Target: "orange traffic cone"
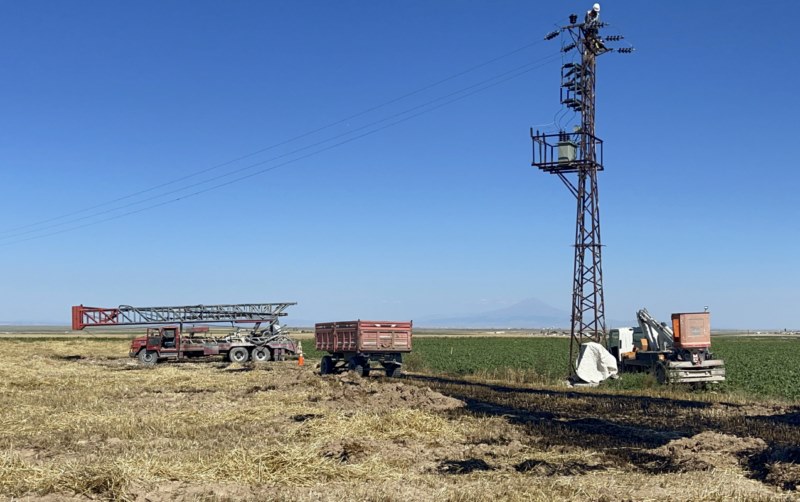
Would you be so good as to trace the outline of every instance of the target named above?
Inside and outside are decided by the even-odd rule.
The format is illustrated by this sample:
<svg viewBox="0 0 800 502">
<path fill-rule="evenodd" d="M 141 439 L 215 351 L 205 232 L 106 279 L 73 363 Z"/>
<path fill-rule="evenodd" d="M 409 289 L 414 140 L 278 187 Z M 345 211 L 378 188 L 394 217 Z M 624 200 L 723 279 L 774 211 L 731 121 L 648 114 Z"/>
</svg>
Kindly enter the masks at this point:
<svg viewBox="0 0 800 502">
<path fill-rule="evenodd" d="M 299 355 L 298 362 L 298 366 L 303 366 L 304 364 L 304 357 L 302 347 L 302 342 L 298 342 L 298 349 Z"/>
</svg>

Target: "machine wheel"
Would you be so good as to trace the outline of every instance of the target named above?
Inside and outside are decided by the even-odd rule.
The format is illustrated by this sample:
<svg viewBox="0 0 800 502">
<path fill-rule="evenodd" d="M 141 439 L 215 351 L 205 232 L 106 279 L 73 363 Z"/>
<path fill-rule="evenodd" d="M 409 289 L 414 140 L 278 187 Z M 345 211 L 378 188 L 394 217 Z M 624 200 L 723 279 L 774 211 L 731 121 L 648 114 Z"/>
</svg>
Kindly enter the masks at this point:
<svg viewBox="0 0 800 502">
<path fill-rule="evenodd" d="M 334 369 L 334 363 L 332 357 L 328 355 L 322 357 L 320 365 L 320 375 L 324 375 L 333 373 Z"/>
<path fill-rule="evenodd" d="M 264 362 L 269 361 L 271 356 L 269 350 L 264 347 L 255 347 L 252 352 L 252 359 L 257 362 Z"/>
<path fill-rule="evenodd" d="M 229 358 L 231 362 L 240 363 L 244 363 L 248 361 L 249 357 L 247 348 L 243 347 L 233 347 L 229 352 Z"/>
<path fill-rule="evenodd" d="M 352 357 L 348 362 L 349 369 L 354 372 L 360 376 L 365 377 L 369 375 L 369 361 L 358 357 Z"/>
<path fill-rule="evenodd" d="M 158 361 L 158 353 L 154 351 L 147 351 L 146 349 L 142 349 L 138 354 L 138 359 L 140 363 L 146 366 L 154 366 Z"/>
<path fill-rule="evenodd" d="M 394 378 L 398 378 L 402 376 L 402 371 L 401 366 L 397 365 L 387 365 L 385 368 L 386 372 L 386 376 L 391 378 L 394 377 Z"/>
<path fill-rule="evenodd" d="M 655 377 L 659 384 L 668 384 L 668 374 L 666 366 L 664 363 L 659 362 L 655 366 L 653 370 L 654 377 Z"/>
</svg>

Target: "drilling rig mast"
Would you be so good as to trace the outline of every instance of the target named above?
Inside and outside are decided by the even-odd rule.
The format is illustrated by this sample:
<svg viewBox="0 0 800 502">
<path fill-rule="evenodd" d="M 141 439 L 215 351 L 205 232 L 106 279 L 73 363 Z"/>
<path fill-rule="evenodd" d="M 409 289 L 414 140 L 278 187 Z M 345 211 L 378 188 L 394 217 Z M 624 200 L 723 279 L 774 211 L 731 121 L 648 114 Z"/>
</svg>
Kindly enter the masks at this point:
<svg viewBox="0 0 800 502">
<path fill-rule="evenodd" d="M 574 372 L 575 359 L 582 343 L 589 341 L 603 343 L 606 331 L 602 267 L 602 253 L 597 173 L 603 170 L 603 142 L 595 134 L 596 57 L 609 52 L 628 53 L 633 51 L 632 47 L 610 48 L 605 44 L 623 39 L 620 35 L 602 37 L 599 32 L 607 25 L 599 20 L 600 5 L 596 4 L 587 12 L 583 22 L 578 24 L 578 15 L 570 15 L 570 23 L 548 34 L 544 39 L 551 40 L 561 36 L 563 54 L 575 54 L 574 60 L 563 63 L 561 70 L 561 104 L 579 117 L 579 125 L 572 131 L 561 130 L 550 134 L 531 129 L 533 144 L 533 165 L 545 172 L 557 175 L 577 200 L 571 318 L 570 364 Z M 567 175 L 577 175 L 575 181 Z"/>
</svg>

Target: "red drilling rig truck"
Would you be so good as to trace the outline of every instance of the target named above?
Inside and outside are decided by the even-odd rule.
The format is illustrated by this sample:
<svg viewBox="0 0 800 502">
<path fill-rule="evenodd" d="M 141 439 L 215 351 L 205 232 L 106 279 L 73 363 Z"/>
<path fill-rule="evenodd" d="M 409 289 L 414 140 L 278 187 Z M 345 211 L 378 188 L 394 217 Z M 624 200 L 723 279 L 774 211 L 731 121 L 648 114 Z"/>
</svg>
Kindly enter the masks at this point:
<svg viewBox="0 0 800 502">
<path fill-rule="evenodd" d="M 112 308 L 86 307 L 82 305 L 72 307 L 72 330 L 81 330 L 88 328 L 132 326 L 147 326 L 146 334 L 132 340 L 129 355 L 138 359 L 142 364 L 153 365 L 161 361 L 180 360 L 221 356 L 228 361 L 241 363 L 249 361 L 276 361 L 300 353 L 299 343 L 284 334 L 278 319 L 286 315 L 285 310 L 296 302 L 282 303 L 203 305 L 168 307 L 135 307 L 124 305 Z M 233 326 L 248 324 L 248 328 L 239 327 L 234 332 L 214 337 L 207 324 L 229 323 Z"/>
</svg>

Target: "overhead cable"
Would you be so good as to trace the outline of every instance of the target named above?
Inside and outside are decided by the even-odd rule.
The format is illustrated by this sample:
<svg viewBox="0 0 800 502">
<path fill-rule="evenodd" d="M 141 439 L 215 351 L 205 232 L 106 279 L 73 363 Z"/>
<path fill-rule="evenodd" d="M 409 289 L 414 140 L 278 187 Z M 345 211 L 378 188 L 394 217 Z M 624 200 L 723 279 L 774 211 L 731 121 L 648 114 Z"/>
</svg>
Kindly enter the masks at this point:
<svg viewBox="0 0 800 502">
<path fill-rule="evenodd" d="M 443 107 L 505 82 L 519 77 L 544 66 L 560 58 L 558 53 L 539 61 L 540 64 L 534 66 L 526 65 L 512 72 L 501 79 L 476 88 L 446 101 L 373 129 L 316 150 L 268 167 L 189 193 L 143 207 L 82 224 L 20 239 L 0 244 L 0 246 L 6 246 L 37 239 L 48 237 L 114 220 L 160 207 L 193 197 L 245 180 L 350 143 Z M 261 165 L 270 161 L 265 161 L 253 164 L 244 169 Z M 462 93 L 463 89 L 448 95 L 451 96 Z M 394 119 L 399 115 L 406 114 L 408 111 L 393 115 Z"/>
</svg>

